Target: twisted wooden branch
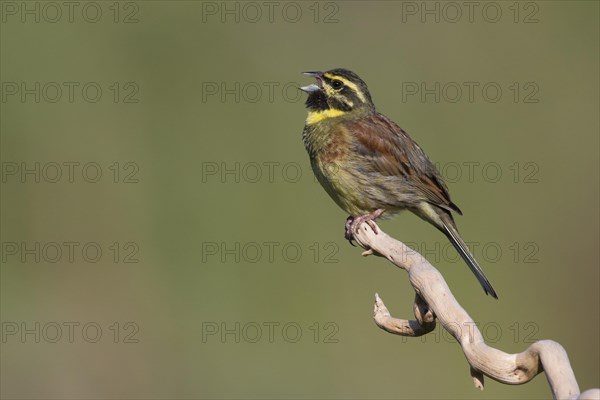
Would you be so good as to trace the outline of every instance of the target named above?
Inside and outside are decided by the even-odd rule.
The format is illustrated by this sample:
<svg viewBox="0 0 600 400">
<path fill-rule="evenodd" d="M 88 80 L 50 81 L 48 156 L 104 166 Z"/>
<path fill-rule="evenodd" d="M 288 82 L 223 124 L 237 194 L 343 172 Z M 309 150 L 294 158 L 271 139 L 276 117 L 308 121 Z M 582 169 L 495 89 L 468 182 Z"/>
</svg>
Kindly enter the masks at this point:
<svg viewBox="0 0 600 400">
<path fill-rule="evenodd" d="M 363 223 L 355 236 L 356 241 L 366 250 L 363 255 L 375 255 L 384 257 L 397 266 L 407 271 L 411 283 L 416 293 L 414 305 L 415 320 L 408 320 L 393 318 L 380 298 L 376 293 L 374 318 L 377 325 L 388 332 L 404 336 L 420 336 L 435 330 L 436 317 L 442 325 L 460 344 L 470 366 L 471 374 L 476 387 L 483 390 L 485 375 L 499 382 L 507 384 L 525 384 L 544 370 L 555 399 L 600 399 L 600 390 L 594 388 L 581 394 L 565 349 L 558 343 L 550 340 L 542 340 L 534 343 L 521 354 L 508 354 L 485 344 L 481 333 L 472 319 L 456 300 L 442 276 L 423 256 L 378 229 L 378 234 L 367 223 Z"/>
</svg>

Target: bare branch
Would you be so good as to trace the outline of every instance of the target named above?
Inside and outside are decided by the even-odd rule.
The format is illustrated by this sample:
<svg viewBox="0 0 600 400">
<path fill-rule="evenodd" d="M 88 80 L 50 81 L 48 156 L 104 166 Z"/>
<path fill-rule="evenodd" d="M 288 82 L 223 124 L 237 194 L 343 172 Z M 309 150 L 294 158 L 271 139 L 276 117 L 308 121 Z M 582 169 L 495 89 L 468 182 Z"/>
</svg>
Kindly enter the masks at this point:
<svg viewBox="0 0 600 400">
<path fill-rule="evenodd" d="M 442 276 L 423 256 L 386 234 L 379 228 L 376 234 L 367 223 L 363 223 L 355 236 L 356 241 L 366 250 L 363 255 L 375 255 L 384 257 L 397 266 L 408 272 L 409 280 L 416 293 L 414 305 L 415 320 L 409 320 L 393 318 L 380 297 L 375 294 L 374 318 L 376 325 L 388 332 L 404 336 L 421 336 L 434 330 L 436 317 L 442 325 L 460 344 L 470 366 L 470 373 L 476 387 L 482 390 L 484 385 L 484 375 L 499 382 L 507 384 L 523 384 L 531 380 L 538 374 L 545 371 L 554 399 L 593 399 L 600 400 L 600 390 L 594 388 L 581 394 L 566 352 L 559 343 L 549 340 L 542 340 L 534 343 L 523 352 L 518 354 L 508 354 L 485 344 L 481 333 L 472 319 L 456 300 Z"/>
</svg>

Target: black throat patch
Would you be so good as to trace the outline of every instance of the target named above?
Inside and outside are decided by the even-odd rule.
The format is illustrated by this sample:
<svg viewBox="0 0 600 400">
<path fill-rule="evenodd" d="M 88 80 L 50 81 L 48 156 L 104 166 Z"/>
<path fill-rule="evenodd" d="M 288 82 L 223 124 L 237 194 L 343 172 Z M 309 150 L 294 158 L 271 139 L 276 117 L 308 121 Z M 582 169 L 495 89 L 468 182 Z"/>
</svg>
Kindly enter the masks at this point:
<svg viewBox="0 0 600 400">
<path fill-rule="evenodd" d="M 320 111 L 328 109 L 335 109 L 347 112 L 352 110 L 352 107 L 342 101 L 335 98 L 328 98 L 323 90 L 317 90 L 309 94 L 305 103 L 306 107 L 310 110 L 315 111 Z"/>
</svg>

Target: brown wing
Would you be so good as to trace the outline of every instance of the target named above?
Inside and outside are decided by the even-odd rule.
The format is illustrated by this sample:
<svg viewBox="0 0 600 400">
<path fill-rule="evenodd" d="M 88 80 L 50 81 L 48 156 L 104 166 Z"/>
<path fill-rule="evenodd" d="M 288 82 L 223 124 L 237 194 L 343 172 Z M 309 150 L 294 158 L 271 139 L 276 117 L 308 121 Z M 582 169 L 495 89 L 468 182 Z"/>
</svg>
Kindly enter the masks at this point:
<svg viewBox="0 0 600 400">
<path fill-rule="evenodd" d="M 384 176 L 401 176 L 424 196 L 427 202 L 444 209 L 462 214 L 459 208 L 452 202 L 447 188 L 440 174 L 424 152 L 412 138 L 401 128 L 382 114 L 375 113 L 357 120 L 348 122 L 346 126 L 353 136 L 355 149 L 360 155 L 369 160 L 374 171 Z"/>
</svg>

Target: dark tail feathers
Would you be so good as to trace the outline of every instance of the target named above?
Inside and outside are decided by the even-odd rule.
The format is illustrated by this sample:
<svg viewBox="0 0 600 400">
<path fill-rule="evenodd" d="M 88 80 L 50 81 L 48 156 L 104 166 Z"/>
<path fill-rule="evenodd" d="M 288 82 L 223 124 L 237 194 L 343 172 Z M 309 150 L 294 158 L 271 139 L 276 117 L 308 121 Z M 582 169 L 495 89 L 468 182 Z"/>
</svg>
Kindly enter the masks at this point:
<svg viewBox="0 0 600 400">
<path fill-rule="evenodd" d="M 444 222 L 444 232 L 450 241 L 474 274 L 486 293 L 492 296 L 493 298 L 498 299 L 497 295 L 490 282 L 489 282 L 481 268 L 470 252 L 467 246 L 460 236 L 457 230 L 448 224 Z"/>
</svg>

